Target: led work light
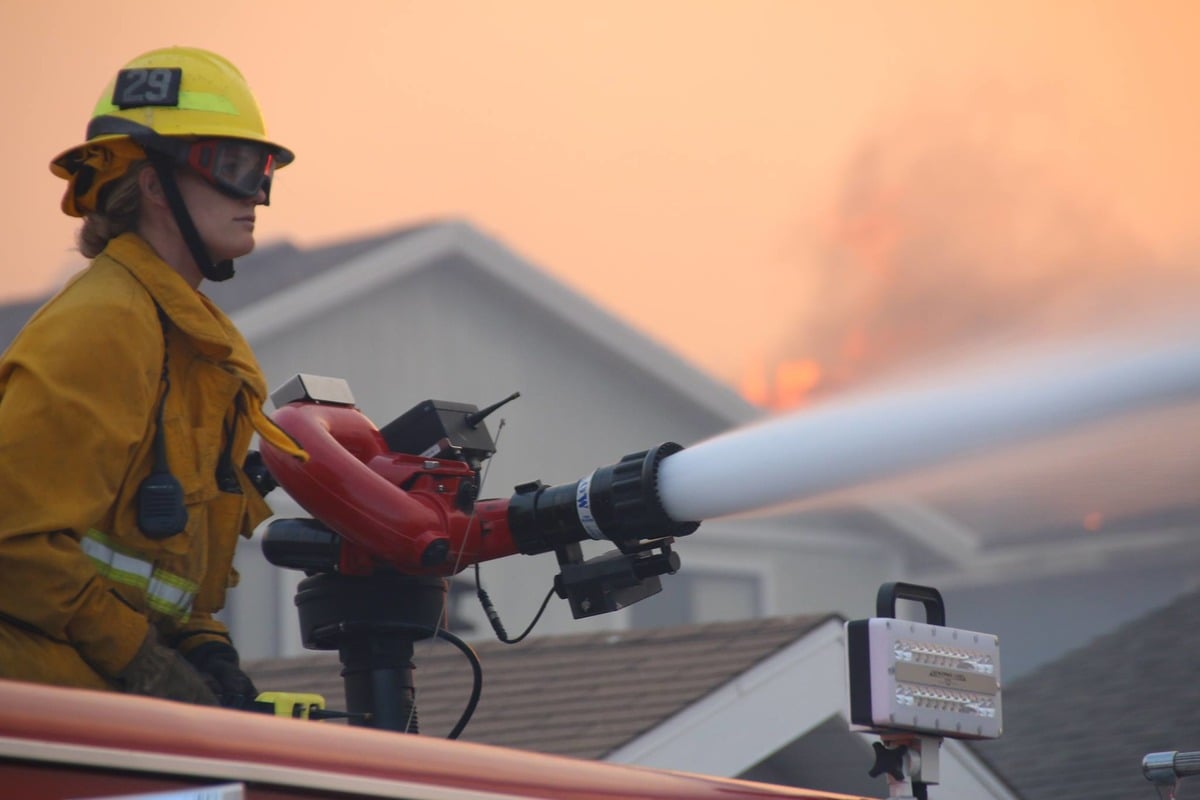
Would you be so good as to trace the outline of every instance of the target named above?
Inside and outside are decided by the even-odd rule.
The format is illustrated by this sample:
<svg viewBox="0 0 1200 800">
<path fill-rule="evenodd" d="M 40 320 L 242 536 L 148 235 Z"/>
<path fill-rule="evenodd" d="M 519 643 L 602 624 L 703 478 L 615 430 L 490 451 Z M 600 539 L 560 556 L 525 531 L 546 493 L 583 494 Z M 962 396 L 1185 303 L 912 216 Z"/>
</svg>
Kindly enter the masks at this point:
<svg viewBox="0 0 1200 800">
<path fill-rule="evenodd" d="M 852 729 L 880 733 L 909 732 L 964 739 L 998 738 L 1002 730 L 1000 665 L 998 639 L 995 635 L 945 627 L 945 609 L 938 590 L 910 584 L 892 583 L 881 586 L 877 599 L 877 618 L 847 622 L 846 627 L 850 696 L 850 720 Z M 928 620 L 924 623 L 894 618 L 896 597 L 919 601 L 925 605 Z"/>
</svg>

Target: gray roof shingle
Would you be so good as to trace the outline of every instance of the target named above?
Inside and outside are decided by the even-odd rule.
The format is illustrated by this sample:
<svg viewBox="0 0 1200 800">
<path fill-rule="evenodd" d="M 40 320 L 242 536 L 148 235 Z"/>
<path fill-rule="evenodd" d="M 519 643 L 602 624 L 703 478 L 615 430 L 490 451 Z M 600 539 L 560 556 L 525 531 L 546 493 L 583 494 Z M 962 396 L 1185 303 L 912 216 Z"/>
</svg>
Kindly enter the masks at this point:
<svg viewBox="0 0 1200 800">
<path fill-rule="evenodd" d="M 533 638 L 512 646 L 495 641 L 471 644 L 483 664 L 483 691 L 478 707 L 461 740 L 585 758 L 601 758 L 689 706 L 830 619 L 833 615 L 783 617 L 622 632 L 608 632 Z M 415 643 L 414 661 L 421 732 L 442 737 L 452 729 L 468 700 L 473 674 L 463 654 L 443 641 L 425 640 Z M 261 690 L 315 692 L 324 696 L 330 709 L 344 709 L 344 694 L 337 654 L 322 653 L 295 658 L 248 663 L 247 669 Z"/>
<path fill-rule="evenodd" d="M 1189 592 L 1159 610 L 1120 627 L 1004 688 L 1004 734 L 1000 739 L 973 744 L 974 750 L 1028 800 L 1113 800 L 1155 796 L 1153 787 L 1141 776 L 1141 757 L 1155 751 L 1200 750 L 1200 682 L 1197 678 L 1197 655 L 1200 651 L 1200 592 Z"/>
</svg>

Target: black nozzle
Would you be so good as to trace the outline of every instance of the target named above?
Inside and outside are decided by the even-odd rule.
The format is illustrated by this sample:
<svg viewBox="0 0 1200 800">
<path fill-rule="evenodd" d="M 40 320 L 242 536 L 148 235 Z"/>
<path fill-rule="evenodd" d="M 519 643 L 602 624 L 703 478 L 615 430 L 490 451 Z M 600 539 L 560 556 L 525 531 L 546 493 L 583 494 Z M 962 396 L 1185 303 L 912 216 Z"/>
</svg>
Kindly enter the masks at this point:
<svg viewBox="0 0 1200 800">
<path fill-rule="evenodd" d="M 591 538 L 611 541 L 624 551 L 634 548 L 641 542 L 690 534 L 699 527 L 700 522 L 672 520 L 662 506 L 658 490 L 658 472 L 661 461 L 684 448 L 673 442 L 666 442 L 651 449 L 625 456 L 618 463 L 597 469 L 591 475 L 572 484 L 548 487 L 539 482 L 520 485 L 509 502 L 508 521 L 514 541 L 522 553 L 531 554 L 546 552 L 562 545 Z"/>
</svg>

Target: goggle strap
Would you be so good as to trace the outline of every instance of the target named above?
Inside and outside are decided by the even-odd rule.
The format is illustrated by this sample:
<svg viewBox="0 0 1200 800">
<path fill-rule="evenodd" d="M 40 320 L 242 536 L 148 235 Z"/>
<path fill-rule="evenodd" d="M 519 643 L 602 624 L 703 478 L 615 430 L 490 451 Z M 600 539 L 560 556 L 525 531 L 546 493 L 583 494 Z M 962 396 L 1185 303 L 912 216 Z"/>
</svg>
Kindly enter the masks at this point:
<svg viewBox="0 0 1200 800">
<path fill-rule="evenodd" d="M 155 152 L 168 156 L 179 163 L 186 163 L 187 146 L 185 142 L 165 137 L 147 126 L 118 117 L 108 116 L 93 117 L 88 126 L 86 136 L 88 141 L 100 136 L 128 136 L 148 154 Z"/>
<path fill-rule="evenodd" d="M 191 255 L 205 278 L 214 282 L 225 281 L 234 276 L 234 265 L 231 259 L 214 263 L 197 230 L 175 179 L 174 168 L 174 160 L 167 154 L 148 149 L 147 154 L 158 176 L 170 208 Z"/>
</svg>

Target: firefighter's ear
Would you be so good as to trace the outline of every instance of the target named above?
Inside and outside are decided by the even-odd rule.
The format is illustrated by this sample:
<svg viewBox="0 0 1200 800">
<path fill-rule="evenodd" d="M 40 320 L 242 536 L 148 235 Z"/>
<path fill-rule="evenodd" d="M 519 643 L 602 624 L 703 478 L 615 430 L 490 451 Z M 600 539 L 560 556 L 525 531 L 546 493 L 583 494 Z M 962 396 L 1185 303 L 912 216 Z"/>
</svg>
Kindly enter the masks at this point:
<svg viewBox="0 0 1200 800">
<path fill-rule="evenodd" d="M 139 190 L 144 202 L 148 202 L 161 207 L 167 207 L 166 196 L 161 181 L 156 170 L 148 165 L 141 169 L 138 175 Z"/>
</svg>

